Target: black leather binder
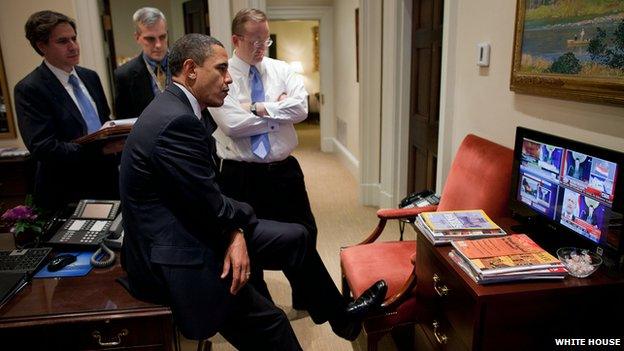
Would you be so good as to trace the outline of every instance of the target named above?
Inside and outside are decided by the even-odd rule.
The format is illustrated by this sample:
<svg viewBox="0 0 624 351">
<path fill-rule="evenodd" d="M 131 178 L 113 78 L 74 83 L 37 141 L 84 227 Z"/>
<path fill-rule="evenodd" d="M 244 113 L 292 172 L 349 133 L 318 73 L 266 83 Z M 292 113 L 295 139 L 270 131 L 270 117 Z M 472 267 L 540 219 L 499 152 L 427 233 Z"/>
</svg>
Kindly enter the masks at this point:
<svg viewBox="0 0 624 351">
<path fill-rule="evenodd" d="M 4 272 L 0 272 L 0 309 L 16 294 L 28 283 L 28 274 L 26 273 Z"/>
</svg>

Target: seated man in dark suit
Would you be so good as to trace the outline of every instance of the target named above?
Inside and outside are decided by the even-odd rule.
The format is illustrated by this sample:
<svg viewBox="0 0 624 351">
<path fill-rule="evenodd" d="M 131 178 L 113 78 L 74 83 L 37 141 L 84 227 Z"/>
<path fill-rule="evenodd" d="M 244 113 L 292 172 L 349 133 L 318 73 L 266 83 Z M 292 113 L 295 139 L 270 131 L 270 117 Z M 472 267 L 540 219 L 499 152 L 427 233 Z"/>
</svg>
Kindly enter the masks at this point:
<svg viewBox="0 0 624 351">
<path fill-rule="evenodd" d="M 152 302 L 169 304 L 177 324 L 183 334 L 189 339 L 204 339 L 219 332 L 239 350 L 297 350 L 301 348 L 284 313 L 247 283 L 254 264 L 266 269 L 281 270 L 304 294 L 311 318 L 317 323 L 329 322 L 338 336 L 353 340 L 359 335 L 362 317 L 378 307 L 385 295 L 387 287 L 383 281 L 378 282 L 358 299 L 347 306 L 332 280 L 314 246 L 310 245 L 309 234 L 305 227 L 299 224 L 257 219 L 250 205 L 225 197 L 215 182 L 216 164 L 210 156 L 214 154 L 213 127 L 206 106 L 220 107 L 228 93 L 228 86 L 232 81 L 228 71 L 228 57 L 222 44 L 214 38 L 200 34 L 187 34 L 173 45 L 169 58 L 174 81 L 142 113 L 128 138 L 122 155 L 120 185 L 125 234 L 122 263 L 128 274 L 129 288 L 136 297 Z"/>
<path fill-rule="evenodd" d="M 163 91 L 172 78 L 168 69 L 167 56 L 168 51 L 167 32 L 167 23 L 164 15 L 160 10 L 150 7 L 145 7 L 136 11 L 133 16 L 135 27 L 135 40 L 142 47 L 142 52 L 136 57 L 118 68 L 114 73 L 115 95 L 114 107 L 116 118 L 131 118 L 138 117 L 146 106 L 151 102 L 155 95 Z"/>
<path fill-rule="evenodd" d="M 31 15 L 25 26 L 26 36 L 35 51 L 44 58 L 44 62 L 16 85 L 14 90 L 18 124 L 24 143 L 37 162 L 34 191 L 34 200 L 36 205 L 48 210 L 55 210 L 70 202 L 85 198 L 118 198 L 118 175 L 117 162 L 114 155 L 103 155 L 101 149 L 77 144 L 71 141 L 98 130 L 104 122 L 108 121 L 110 112 L 100 80 L 96 72 L 78 66 L 80 51 L 76 36 L 76 26 L 73 20 L 62 14 L 50 11 L 42 11 Z"/>
</svg>

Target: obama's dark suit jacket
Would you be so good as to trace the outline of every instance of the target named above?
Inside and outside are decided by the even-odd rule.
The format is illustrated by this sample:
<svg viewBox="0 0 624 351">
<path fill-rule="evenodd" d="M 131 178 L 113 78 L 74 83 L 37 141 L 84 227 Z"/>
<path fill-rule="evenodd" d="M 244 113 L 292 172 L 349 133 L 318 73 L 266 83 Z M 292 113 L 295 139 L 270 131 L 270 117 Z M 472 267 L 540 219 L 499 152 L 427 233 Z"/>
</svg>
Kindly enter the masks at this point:
<svg viewBox="0 0 624 351">
<path fill-rule="evenodd" d="M 238 227 L 250 232 L 258 222 L 250 206 L 223 196 L 215 182 L 215 166 L 211 157 L 213 144 L 204 124 L 195 116 L 188 99 L 180 88 L 172 84 L 149 105 L 137 121 L 126 142 L 122 156 L 120 178 L 120 187 L 125 233 L 123 249 L 124 266 L 127 271 L 131 290 L 137 297 L 150 301 L 170 304 L 182 332 L 189 338 L 203 338 L 214 334 L 227 316 L 233 296 L 228 293 L 230 281 L 219 278 L 229 233 Z"/>
</svg>

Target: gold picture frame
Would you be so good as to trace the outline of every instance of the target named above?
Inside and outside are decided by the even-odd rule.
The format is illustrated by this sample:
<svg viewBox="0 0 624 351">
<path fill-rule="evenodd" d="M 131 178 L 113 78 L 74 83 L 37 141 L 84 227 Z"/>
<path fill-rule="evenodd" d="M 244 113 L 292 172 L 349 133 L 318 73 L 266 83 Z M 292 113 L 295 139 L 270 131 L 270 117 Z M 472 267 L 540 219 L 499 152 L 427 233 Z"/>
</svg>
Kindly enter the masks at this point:
<svg viewBox="0 0 624 351">
<path fill-rule="evenodd" d="M 0 139 L 12 139 L 16 138 L 16 130 L 15 126 L 10 94 L 6 77 L 3 61 L 1 46 L 0 48 Z"/>
<path fill-rule="evenodd" d="M 620 48 L 612 38 L 620 31 L 624 31 L 624 5 L 619 5 L 613 1 L 619 8 L 605 7 L 605 13 L 595 13 L 595 4 L 606 1 L 586 0 L 573 2 L 575 13 L 567 20 L 562 9 L 556 7 L 561 3 L 555 2 L 528 0 L 517 0 L 517 5 L 510 89 L 514 92 L 587 102 L 624 105 L 624 62 L 613 55 L 624 55 L 624 47 Z M 585 8 L 592 8 L 593 12 L 583 16 Z M 548 18 L 550 12 L 557 15 Z"/>
</svg>

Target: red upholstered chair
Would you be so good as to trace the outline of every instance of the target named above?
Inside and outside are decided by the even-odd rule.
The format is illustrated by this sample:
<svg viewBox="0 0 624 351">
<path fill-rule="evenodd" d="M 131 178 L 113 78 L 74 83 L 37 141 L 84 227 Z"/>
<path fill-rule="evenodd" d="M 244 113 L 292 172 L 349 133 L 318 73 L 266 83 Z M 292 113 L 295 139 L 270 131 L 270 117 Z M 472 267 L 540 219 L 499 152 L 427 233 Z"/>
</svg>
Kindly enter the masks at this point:
<svg viewBox="0 0 624 351">
<path fill-rule="evenodd" d="M 386 333 L 396 327 L 410 325 L 417 322 L 421 307 L 414 293 L 417 282 L 415 266 L 416 258 L 416 241 L 376 242 L 383 230 L 388 220 L 415 217 L 419 212 L 476 209 L 482 209 L 494 220 L 507 214 L 513 154 L 511 149 L 470 134 L 462 142 L 453 162 L 444 187 L 439 205 L 407 209 L 380 209 L 377 213 L 379 224 L 367 238 L 359 244 L 345 248 L 340 253 L 343 295 L 348 298 L 356 298 L 368 287 L 380 279 L 385 279 L 388 284 L 388 290 L 381 313 L 364 321 L 364 330 L 367 336 L 368 350 L 376 350 L 379 339 Z"/>
</svg>

